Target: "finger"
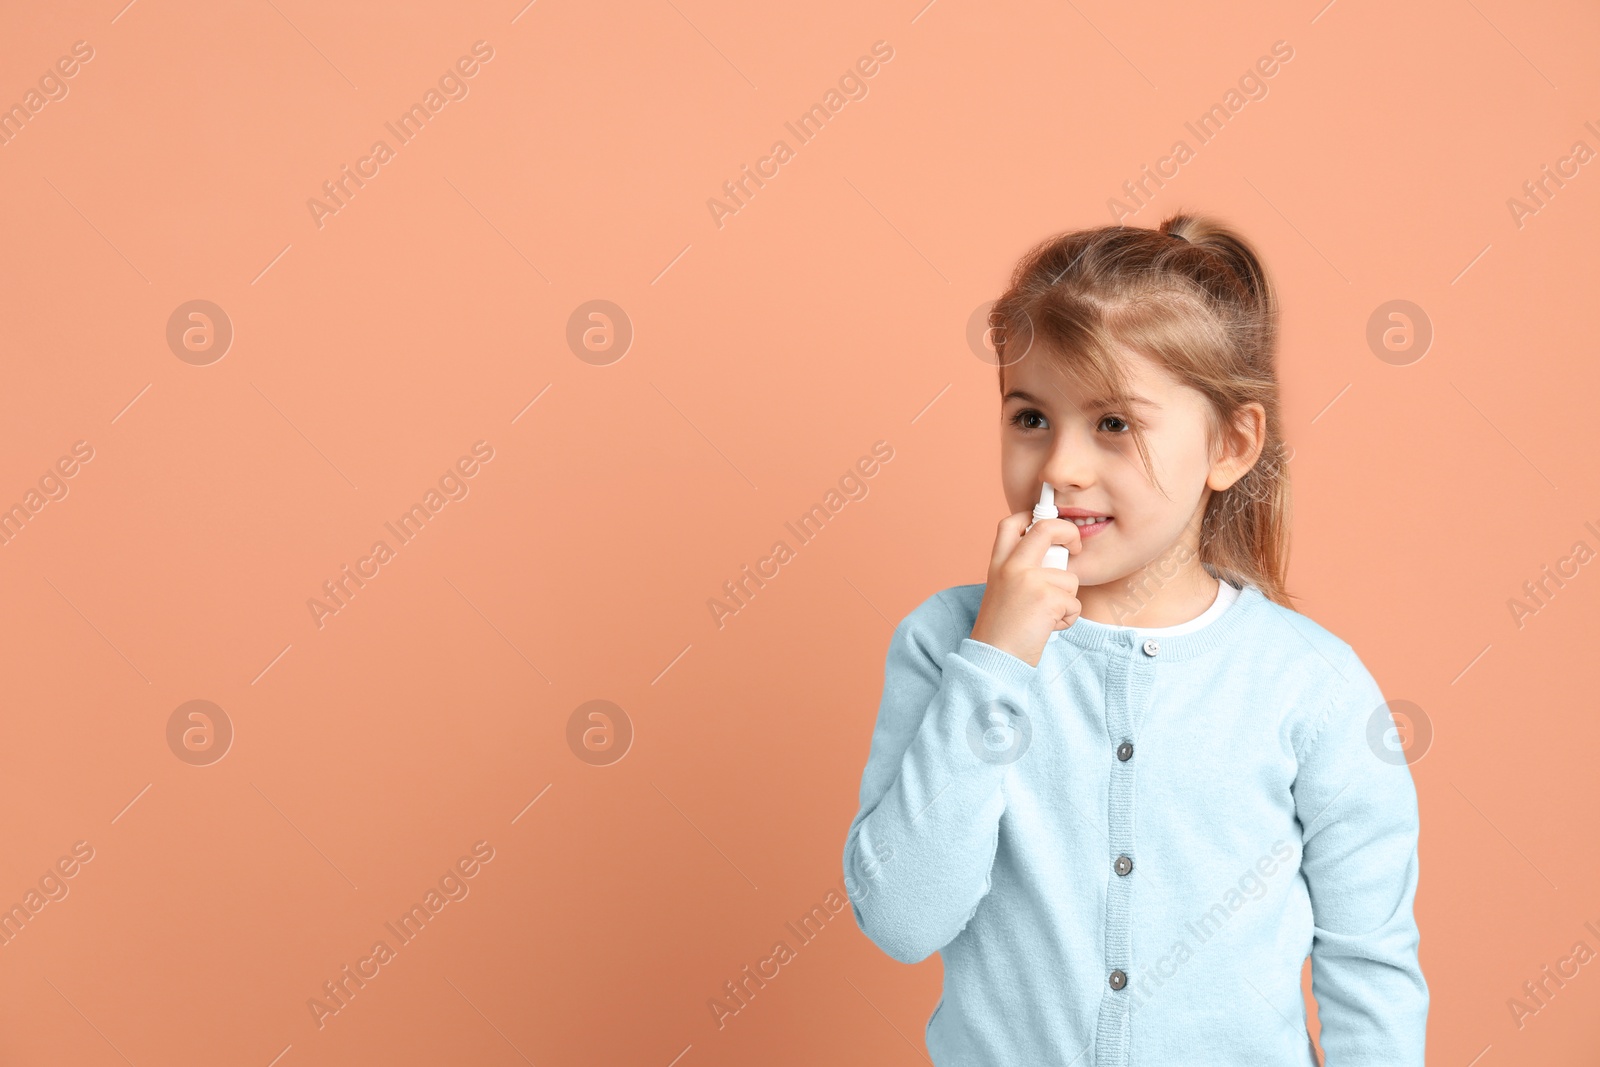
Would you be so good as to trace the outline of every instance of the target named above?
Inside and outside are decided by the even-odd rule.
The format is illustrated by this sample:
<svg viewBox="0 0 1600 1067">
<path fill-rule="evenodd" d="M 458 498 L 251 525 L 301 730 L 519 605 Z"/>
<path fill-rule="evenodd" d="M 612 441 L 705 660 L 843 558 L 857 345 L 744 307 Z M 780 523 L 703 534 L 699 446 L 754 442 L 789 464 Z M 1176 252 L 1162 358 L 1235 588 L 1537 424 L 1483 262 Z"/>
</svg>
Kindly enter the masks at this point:
<svg viewBox="0 0 1600 1067">
<path fill-rule="evenodd" d="M 1024 534 L 1012 557 L 1018 565 L 1041 566 L 1046 551 L 1055 543 L 1068 548 L 1069 555 L 1077 553 L 1081 547 L 1081 536 L 1076 525 L 1068 519 L 1042 519 Z"/>
<path fill-rule="evenodd" d="M 1054 623 L 1052 627 L 1053 631 L 1065 630 L 1077 622 L 1081 613 L 1081 607 L 1073 607 L 1068 613 Z"/>
<path fill-rule="evenodd" d="M 1006 560 L 1015 549 L 1031 516 L 1031 512 L 1018 512 L 1007 516 L 999 522 L 991 558 L 991 568 L 997 567 Z"/>
<path fill-rule="evenodd" d="M 1041 568 L 1043 578 L 1046 584 L 1067 597 L 1076 597 L 1080 583 L 1080 578 L 1078 574 L 1070 570 L 1062 570 L 1051 568 Z"/>
<path fill-rule="evenodd" d="M 1059 629 L 1069 624 L 1068 620 L 1075 619 L 1081 611 L 1081 603 L 1078 597 L 1079 587 L 1079 576 L 1071 571 L 1041 567 L 1035 577 L 1043 580 L 1050 611 L 1058 619 L 1055 628 Z"/>
<path fill-rule="evenodd" d="M 1062 630 L 1073 624 L 1081 614 L 1082 606 L 1078 597 L 1079 577 L 1070 571 L 1057 570 L 1050 568 L 1041 568 L 1039 573 L 1052 592 L 1052 611 L 1057 614 L 1052 626 L 1052 630 Z"/>
</svg>

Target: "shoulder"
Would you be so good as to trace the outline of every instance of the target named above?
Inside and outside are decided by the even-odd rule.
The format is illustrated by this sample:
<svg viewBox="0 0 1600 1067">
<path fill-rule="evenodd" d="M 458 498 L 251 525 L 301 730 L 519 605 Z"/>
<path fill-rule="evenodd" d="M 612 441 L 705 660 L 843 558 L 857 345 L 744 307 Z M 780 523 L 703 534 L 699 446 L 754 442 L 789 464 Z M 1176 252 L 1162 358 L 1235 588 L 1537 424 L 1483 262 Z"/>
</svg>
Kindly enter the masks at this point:
<svg viewBox="0 0 1600 1067">
<path fill-rule="evenodd" d="M 944 654 L 958 648 L 962 640 L 970 636 L 986 586 L 982 583 L 949 587 L 932 594 L 909 612 L 896 627 L 891 650 L 917 651 L 938 663 Z"/>
<path fill-rule="evenodd" d="M 1303 679 L 1301 690 L 1312 698 L 1305 701 L 1292 731 L 1295 750 L 1303 754 L 1331 722 L 1358 717 L 1364 719 L 1385 702 L 1380 687 L 1353 645 L 1302 613 L 1263 598 L 1258 617 L 1277 650 L 1275 669 Z"/>
<path fill-rule="evenodd" d="M 1345 679 L 1345 665 L 1356 657 L 1353 646 L 1303 613 L 1275 602 L 1256 591 L 1259 603 L 1255 618 L 1264 643 L 1274 646 L 1283 667 L 1302 671 L 1328 685 Z"/>
</svg>

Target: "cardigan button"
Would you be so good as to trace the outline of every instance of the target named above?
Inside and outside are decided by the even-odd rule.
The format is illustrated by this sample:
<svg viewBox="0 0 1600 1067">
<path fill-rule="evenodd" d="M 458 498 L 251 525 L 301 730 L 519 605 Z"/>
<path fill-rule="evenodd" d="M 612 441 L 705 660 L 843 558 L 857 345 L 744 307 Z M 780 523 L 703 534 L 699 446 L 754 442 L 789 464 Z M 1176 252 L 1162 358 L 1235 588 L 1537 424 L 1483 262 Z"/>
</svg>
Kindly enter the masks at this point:
<svg viewBox="0 0 1600 1067">
<path fill-rule="evenodd" d="M 1120 990 L 1124 988 L 1127 981 L 1125 973 L 1119 969 L 1110 971 L 1109 981 L 1111 988 L 1115 990 Z"/>
<path fill-rule="evenodd" d="M 1153 657 L 1157 655 L 1159 651 L 1159 642 L 1153 638 L 1146 640 L 1143 644 L 1143 650 L 1146 655 Z"/>
<path fill-rule="evenodd" d="M 1131 872 L 1133 865 L 1131 859 L 1125 855 L 1121 855 L 1115 860 L 1114 869 L 1119 876 L 1126 876 Z"/>
<path fill-rule="evenodd" d="M 1132 758 L 1133 750 L 1133 745 L 1129 742 L 1125 741 L 1118 746 L 1116 750 L 1116 755 L 1119 760 L 1125 762 Z"/>
</svg>

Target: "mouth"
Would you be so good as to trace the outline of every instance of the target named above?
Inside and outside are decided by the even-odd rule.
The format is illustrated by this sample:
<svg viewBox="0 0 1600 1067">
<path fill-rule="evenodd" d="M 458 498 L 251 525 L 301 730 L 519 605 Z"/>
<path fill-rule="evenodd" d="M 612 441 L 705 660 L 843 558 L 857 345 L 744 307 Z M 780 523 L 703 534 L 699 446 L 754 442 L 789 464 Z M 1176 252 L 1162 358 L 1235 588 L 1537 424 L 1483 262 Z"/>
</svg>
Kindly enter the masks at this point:
<svg viewBox="0 0 1600 1067">
<path fill-rule="evenodd" d="M 1112 516 L 1095 513 L 1078 508 L 1058 508 L 1059 518 L 1070 520 L 1080 528 L 1080 538 L 1086 541 L 1102 533 L 1115 520 Z"/>
</svg>

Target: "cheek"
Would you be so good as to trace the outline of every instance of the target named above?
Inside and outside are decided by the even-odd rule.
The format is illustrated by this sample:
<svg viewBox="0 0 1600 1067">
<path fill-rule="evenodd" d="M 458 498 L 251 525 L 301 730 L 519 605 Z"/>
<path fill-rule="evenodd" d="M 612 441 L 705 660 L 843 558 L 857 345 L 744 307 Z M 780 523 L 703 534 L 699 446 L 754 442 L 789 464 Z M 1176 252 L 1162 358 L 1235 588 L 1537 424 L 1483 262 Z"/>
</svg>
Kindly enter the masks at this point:
<svg viewBox="0 0 1600 1067">
<path fill-rule="evenodd" d="M 1114 460 L 1108 465 L 1103 476 L 1103 483 L 1107 489 L 1114 514 L 1132 519 L 1150 516 L 1153 509 L 1162 499 L 1158 491 L 1149 482 L 1136 452 L 1129 461 Z"/>
<path fill-rule="evenodd" d="M 1001 472 L 1002 487 L 1008 503 L 1013 506 L 1013 510 L 1021 510 L 1015 506 L 1019 500 L 1030 495 L 1030 487 L 1036 494 L 1036 465 L 1030 457 L 1020 453 L 1016 450 L 1002 447 Z"/>
<path fill-rule="evenodd" d="M 1119 519 L 1125 543 L 1137 545 L 1164 545 L 1180 532 L 1193 509 L 1185 502 L 1188 492 L 1187 482 L 1157 466 L 1158 476 L 1171 499 L 1149 481 L 1136 454 L 1131 464 L 1118 464 L 1118 469 L 1107 479 L 1113 511 Z"/>
</svg>

